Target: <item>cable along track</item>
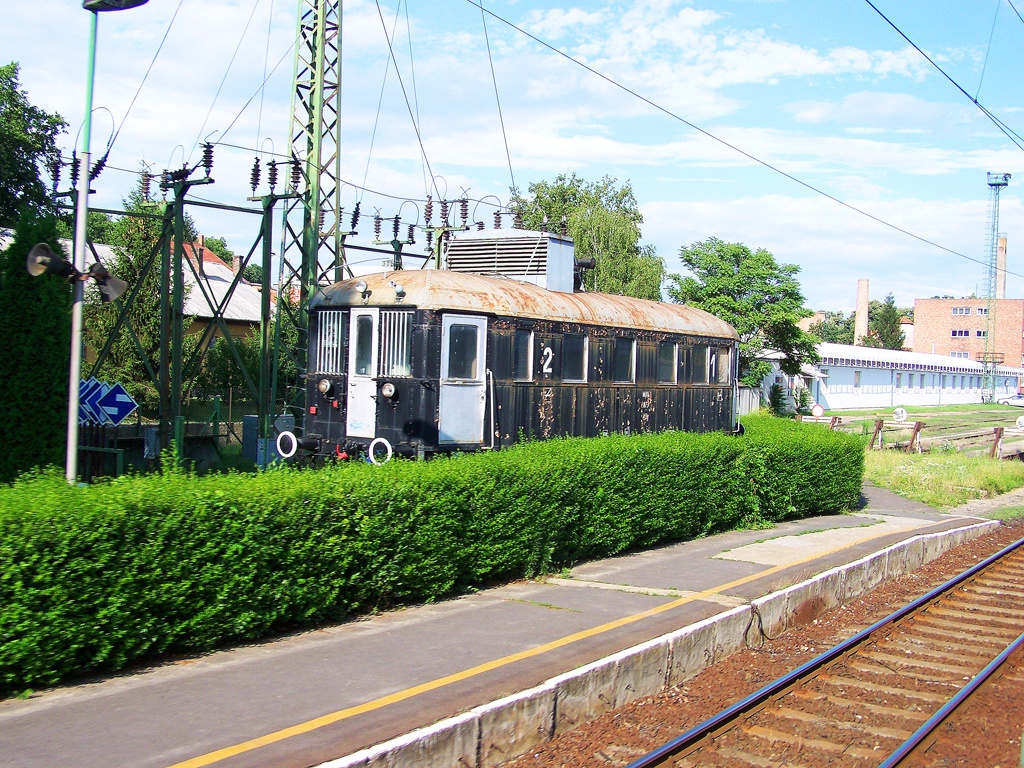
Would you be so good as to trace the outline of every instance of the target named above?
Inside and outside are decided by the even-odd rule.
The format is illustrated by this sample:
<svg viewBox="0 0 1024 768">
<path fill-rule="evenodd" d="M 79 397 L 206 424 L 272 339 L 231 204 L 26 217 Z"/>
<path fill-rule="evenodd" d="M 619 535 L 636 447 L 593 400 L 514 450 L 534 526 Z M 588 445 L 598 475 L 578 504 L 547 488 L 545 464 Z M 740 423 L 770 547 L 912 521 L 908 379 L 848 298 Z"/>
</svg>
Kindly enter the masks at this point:
<svg viewBox="0 0 1024 768">
<path fill-rule="evenodd" d="M 930 744 L 933 731 L 1024 643 L 1024 539 L 1020 540 L 898 611 L 627 766 L 633 768 L 673 765 L 682 768 L 691 766 L 815 768 L 826 765 L 888 768 L 899 765 L 916 749 Z"/>
</svg>

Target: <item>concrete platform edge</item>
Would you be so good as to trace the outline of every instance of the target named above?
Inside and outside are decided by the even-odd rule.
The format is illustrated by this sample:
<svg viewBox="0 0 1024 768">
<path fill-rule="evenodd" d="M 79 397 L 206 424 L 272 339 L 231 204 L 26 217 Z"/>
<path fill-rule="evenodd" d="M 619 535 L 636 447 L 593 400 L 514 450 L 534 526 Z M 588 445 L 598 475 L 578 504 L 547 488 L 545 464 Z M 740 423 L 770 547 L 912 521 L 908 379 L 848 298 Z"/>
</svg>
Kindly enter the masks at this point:
<svg viewBox="0 0 1024 768">
<path fill-rule="evenodd" d="M 882 582 L 899 577 L 999 525 L 999 521 L 987 521 L 960 528 L 915 536 L 852 562 L 824 571 L 805 581 L 754 600 L 750 604 L 731 609 L 545 681 L 535 687 L 480 706 L 469 711 L 352 754 L 320 764 L 318 768 L 492 768 L 608 711 L 681 683 L 751 643 L 761 642 L 760 632 L 772 637 L 874 589 Z"/>
</svg>

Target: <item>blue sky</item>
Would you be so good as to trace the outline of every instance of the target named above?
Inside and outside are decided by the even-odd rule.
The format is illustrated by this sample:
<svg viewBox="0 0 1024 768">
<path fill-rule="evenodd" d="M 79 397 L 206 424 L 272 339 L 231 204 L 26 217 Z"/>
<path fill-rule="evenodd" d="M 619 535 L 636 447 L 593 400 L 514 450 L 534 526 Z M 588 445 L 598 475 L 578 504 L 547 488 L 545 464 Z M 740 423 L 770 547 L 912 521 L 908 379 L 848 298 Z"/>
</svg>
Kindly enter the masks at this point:
<svg viewBox="0 0 1024 768">
<path fill-rule="evenodd" d="M 489 16 L 487 29 L 515 183 L 521 188 L 571 171 L 590 181 L 607 175 L 631 182 L 645 219 L 644 241 L 655 246 L 672 273 L 680 271 L 678 248 L 712 236 L 770 250 L 780 262 L 797 264 L 809 308 L 852 310 L 858 277 L 870 279 L 873 299 L 893 291 L 900 305 L 937 294 L 965 295 L 984 288 L 985 267 L 894 230 L 893 226 L 975 259 L 986 259 L 987 170 L 1015 174 L 1002 196 L 1000 229 L 1009 236 L 1008 298 L 1024 298 L 1024 233 L 1024 154 L 864 0 L 706 0 L 554 4 L 522 1 L 484 4 L 494 13 L 658 106 L 659 110 Z M 296 5 L 274 0 L 152 0 L 140 9 L 100 15 L 92 152 L 101 153 L 116 125 L 124 121 L 106 172 L 94 183 L 93 206 L 116 207 L 132 185 L 141 159 L 157 170 L 199 158 L 194 144 L 205 135 L 246 149 L 218 147 L 213 186 L 199 189 L 202 198 L 243 205 L 255 148 L 282 150 L 287 145 Z M 390 31 L 403 82 L 418 118 L 426 155 L 443 193 L 483 200 L 475 216 L 488 222 L 495 198 L 505 203 L 511 182 L 479 8 L 464 0 L 412 0 L 396 5 L 357 0 L 343 3 L 343 177 L 353 184 L 343 192 L 344 204 L 393 217 L 404 199 L 423 200 L 427 178 L 405 100 L 389 56 L 383 26 Z M 1024 21 L 1024 0 L 945 1 L 876 0 L 875 5 L 958 84 L 1013 130 L 1024 135 Z M 38 0 L 7 7 L 0 37 L 0 60 L 21 63 L 21 82 L 33 103 L 68 119 L 67 154 L 83 120 L 89 15 L 73 0 Z M 249 217 L 192 211 L 205 234 L 225 237 L 235 250 L 248 250 L 256 231 Z M 693 129 L 678 117 L 785 173 L 892 226 L 867 218 Z M 128 116 L 129 105 L 165 34 L 166 41 Z M 372 226 L 364 222 L 359 241 L 370 241 Z M 416 206 L 405 205 L 402 220 L 412 220 Z"/>
</svg>

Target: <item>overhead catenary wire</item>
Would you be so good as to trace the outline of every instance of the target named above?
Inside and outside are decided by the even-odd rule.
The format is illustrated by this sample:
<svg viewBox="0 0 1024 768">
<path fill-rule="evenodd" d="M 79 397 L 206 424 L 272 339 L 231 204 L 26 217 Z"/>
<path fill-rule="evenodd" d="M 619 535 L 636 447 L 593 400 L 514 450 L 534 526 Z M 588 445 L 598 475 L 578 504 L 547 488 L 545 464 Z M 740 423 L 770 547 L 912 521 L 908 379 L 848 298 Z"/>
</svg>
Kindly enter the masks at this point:
<svg viewBox="0 0 1024 768">
<path fill-rule="evenodd" d="M 1007 126 L 979 102 L 977 98 L 973 97 L 914 42 L 880 10 L 869 0 L 864 1 L 910 45 L 958 90 L 974 104 L 1020 149 L 1024 152 L 1024 139 L 1018 134 Z"/>
<path fill-rule="evenodd" d="M 996 5 L 985 55 L 982 66 L 977 90 L 975 94 L 975 102 L 980 94 L 986 71 L 995 31 L 999 10 L 1002 0 L 996 0 Z"/>
<path fill-rule="evenodd" d="M 190 159 L 203 136 L 205 128 L 214 109 L 224 86 L 230 73 L 231 69 L 247 33 L 249 27 L 261 0 L 255 0 L 251 11 L 223 75 L 206 116 L 201 126 L 193 146 L 189 154 Z M 258 92 L 262 94 L 266 79 L 266 74 Z"/>
<path fill-rule="evenodd" d="M 379 126 L 387 80 L 390 69 L 392 58 L 390 53 L 385 59 L 385 69 L 382 81 L 373 128 L 371 134 L 369 148 L 367 154 L 363 177 L 363 186 L 367 182 L 377 131 Z M 396 15 L 392 29 L 393 36 L 397 28 L 398 14 L 402 5 L 400 4 L 396 11 Z"/>
<path fill-rule="evenodd" d="M 494 90 L 499 120 L 502 132 L 507 161 L 510 174 L 511 188 L 513 191 L 517 190 L 515 182 L 508 140 L 502 112 L 493 59 L 490 46 L 485 14 L 482 6 L 483 0 L 480 0 L 481 10 L 481 17 L 484 35 Z"/>
<path fill-rule="evenodd" d="M 902 228 L 851 204 L 761 159 L 675 113 L 570 55 L 495 13 L 485 8 L 476 0 L 465 0 L 486 14 L 552 52 L 671 118 L 685 125 L 693 130 L 761 166 L 833 202 L 892 230 L 947 253 L 986 267 L 989 262 L 971 257 Z M 1024 275 L 1007 270 L 1006 274 L 1024 278 Z M 970 98 L 968 94 L 957 84 L 958 89 Z"/>
<path fill-rule="evenodd" d="M 432 184 L 437 193 L 436 185 L 434 182 L 434 175 L 429 162 L 418 123 L 415 118 L 408 94 L 403 81 L 401 75 L 390 37 L 388 35 L 379 0 L 375 0 L 376 5 L 389 51 L 391 57 L 395 65 L 396 72 L 406 105 L 409 112 L 420 150 L 424 161 L 430 174 Z"/>
</svg>

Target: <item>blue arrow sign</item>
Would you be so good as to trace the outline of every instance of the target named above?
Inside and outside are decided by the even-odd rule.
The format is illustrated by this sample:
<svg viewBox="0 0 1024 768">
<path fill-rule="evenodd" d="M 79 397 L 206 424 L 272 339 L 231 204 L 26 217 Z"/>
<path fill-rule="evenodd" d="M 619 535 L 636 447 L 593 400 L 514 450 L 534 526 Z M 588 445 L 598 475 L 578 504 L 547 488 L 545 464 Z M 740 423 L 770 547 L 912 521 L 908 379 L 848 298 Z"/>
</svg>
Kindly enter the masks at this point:
<svg viewBox="0 0 1024 768">
<path fill-rule="evenodd" d="M 79 408 L 80 422 L 102 424 L 106 419 L 105 414 L 95 406 L 95 401 L 104 395 L 108 387 L 105 383 L 92 378 L 80 383 Z"/>
<path fill-rule="evenodd" d="M 116 383 L 96 401 L 98 407 L 103 413 L 106 418 L 116 426 L 137 409 L 138 405 L 120 383 Z"/>
</svg>

